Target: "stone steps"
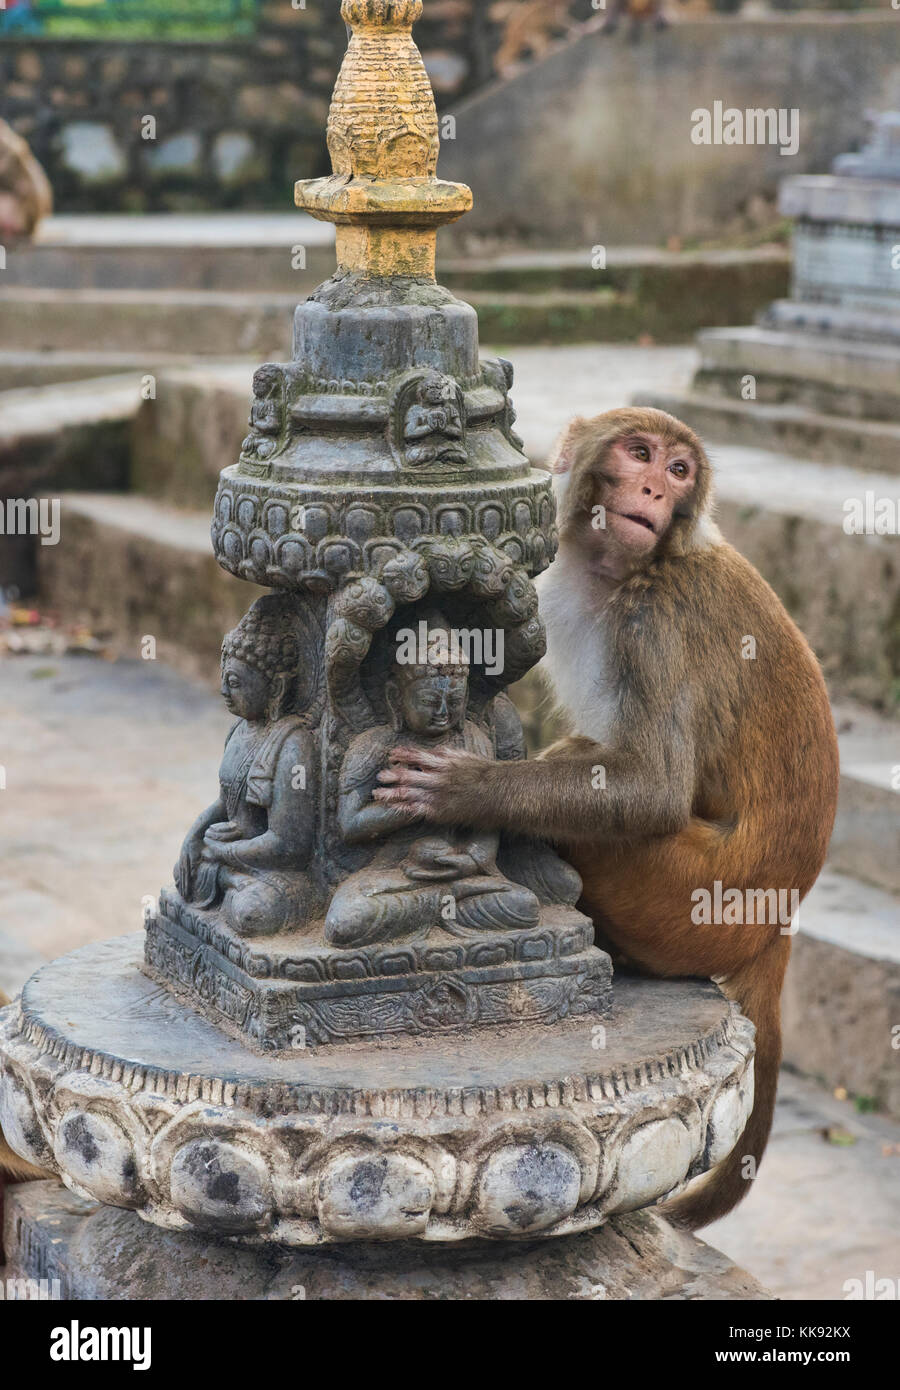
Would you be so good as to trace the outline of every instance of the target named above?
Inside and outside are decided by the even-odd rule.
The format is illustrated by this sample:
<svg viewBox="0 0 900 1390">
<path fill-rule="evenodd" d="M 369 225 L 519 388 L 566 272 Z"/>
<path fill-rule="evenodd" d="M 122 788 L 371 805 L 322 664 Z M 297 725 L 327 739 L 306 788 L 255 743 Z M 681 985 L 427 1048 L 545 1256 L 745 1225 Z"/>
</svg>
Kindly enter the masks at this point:
<svg viewBox="0 0 900 1390">
<path fill-rule="evenodd" d="M 215 358 L 222 355 L 281 360 L 289 353 L 292 308 L 333 271 L 333 228 L 300 214 L 170 215 L 50 218 L 36 243 L 9 249 L 0 308 L 0 390 L 116 370 L 117 365 L 151 371 L 161 356 Z M 592 247 L 565 252 L 517 251 L 440 258 L 439 279 L 478 309 L 483 340 L 511 344 L 655 340 L 686 343 L 700 327 L 753 316 L 788 288 L 789 258 L 782 248 L 766 247 L 742 251 L 670 252 L 652 247 L 605 247 L 602 268 L 595 268 Z"/>
<path fill-rule="evenodd" d="M 900 1119 L 900 1053 L 892 1046 L 896 1024 L 900 1021 L 900 898 L 828 868 L 822 875 L 800 909 L 800 929 L 795 939 L 783 997 L 784 1062 L 832 1088 L 844 1087 L 853 1095 Z"/>
<path fill-rule="evenodd" d="M 218 368 L 230 366 L 232 359 L 220 356 L 212 357 L 197 354 L 138 351 L 132 343 L 127 350 L 93 351 L 72 349 L 22 350 L 0 351 L 0 393 L 30 389 L 48 385 L 62 385 L 95 378 L 132 373 L 142 376 L 149 372 L 154 375 L 166 371 L 177 373 L 198 365 Z M 246 360 L 251 374 L 259 360 L 249 356 Z"/>
<path fill-rule="evenodd" d="M 160 356 L 175 353 L 193 357 L 246 356 L 261 360 L 285 360 L 289 355 L 293 309 L 313 287 L 312 279 L 289 292 L 248 290 L 84 289 L 70 290 L 22 287 L 9 288 L 0 302 L 0 340 L 16 355 L 42 353 L 44 369 L 55 365 L 51 354 L 78 354 L 88 342 L 99 374 L 110 354 L 121 352 L 133 359 L 139 350 L 148 371 Z M 457 288 L 478 312 L 482 340 L 508 344 L 603 342 L 626 342 L 646 338 L 664 342 L 689 342 L 701 322 L 732 315 L 732 302 L 715 293 L 709 302 L 682 309 L 681 300 L 647 286 L 622 290 L 596 283 L 591 290 L 564 288 L 530 291 Z M 0 375 L 0 388 L 21 384 L 23 375 L 20 365 L 14 377 Z"/>
<path fill-rule="evenodd" d="M 839 809 L 829 867 L 803 905 L 785 997 L 785 1057 L 788 1064 L 827 1083 L 873 1099 L 900 1118 L 900 1060 L 891 1047 L 891 1028 L 900 1018 L 900 824 L 898 794 L 890 788 L 894 767 L 900 763 L 900 725 L 843 700 L 834 707 L 843 757 Z M 144 637 L 155 637 L 158 657 L 211 684 L 217 679 L 220 634 L 234 624 L 259 590 L 236 583 L 215 565 L 208 544 L 209 508 L 185 511 L 158 500 L 133 494 L 67 494 L 63 498 L 61 543 L 38 551 L 41 601 L 71 621 L 84 620 L 96 631 L 114 633 L 114 651 L 138 657 Z"/>
<path fill-rule="evenodd" d="M 140 402 L 140 378 L 135 375 L 117 375 L 58 386 L 9 391 L 0 395 L 0 586 L 13 586 L 24 594 L 33 588 L 36 549 L 40 549 L 32 535 L 9 534 L 5 511 L 6 499 L 30 499 L 41 493 L 56 494 L 67 487 L 118 488 L 126 487 L 129 469 L 131 424 Z"/>
<path fill-rule="evenodd" d="M 188 511 L 133 493 L 69 493 L 62 496 L 60 542 L 55 546 L 36 548 L 39 602 L 69 622 L 85 622 L 96 635 L 110 635 L 112 652 L 133 657 L 142 656 L 142 641 L 149 636 L 155 640 L 155 656 L 207 681 L 217 680 L 222 634 L 234 626 L 251 602 L 264 591 L 249 583 L 237 583 L 219 567 L 210 550 L 210 511 Z"/>
<path fill-rule="evenodd" d="M 144 495 L 190 507 L 205 508 L 209 515 L 221 469 L 238 458 L 241 442 L 247 431 L 253 379 L 256 362 L 224 364 L 197 364 L 175 371 L 164 369 L 157 378 L 157 399 L 144 401 L 133 422 L 131 434 L 131 486 Z"/>
<path fill-rule="evenodd" d="M 257 293 L 307 291 L 332 274 L 334 266 L 334 228 L 301 212 L 229 213 L 56 215 L 41 222 L 35 241 L 8 248 L 4 285 L 67 289 L 121 289 L 252 290 Z M 722 250 L 671 251 L 655 246 L 605 246 L 603 268 L 596 267 L 594 248 L 586 246 L 561 251 L 511 248 L 459 254 L 438 245 L 438 280 L 452 289 L 501 291 L 594 290 L 600 287 L 674 295 L 682 306 L 692 296 L 723 299 L 732 306 L 733 322 L 740 321 L 745 295 L 757 309 L 783 293 L 788 281 L 791 254 L 781 245 Z M 295 266 L 299 247 L 304 250 L 305 268 Z"/>
<path fill-rule="evenodd" d="M 849 535 L 844 530 L 845 502 L 871 494 L 898 499 L 897 475 L 817 463 L 769 450 L 732 445 L 713 448 L 721 522 L 726 535 L 756 565 L 780 595 L 818 653 L 835 694 L 889 707 L 897 698 L 892 635 L 900 582 L 896 573 L 893 536 Z M 252 368 L 250 363 L 231 363 L 221 368 L 209 365 L 158 376 L 156 400 L 144 401 L 133 422 L 131 485 L 147 496 L 208 511 L 220 468 L 236 457 L 246 427 Z M 562 422 L 557 401 L 561 383 L 540 374 L 540 352 L 523 355 L 514 395 L 521 408 L 519 424 L 530 456 L 540 464 Z M 592 351 L 571 349 L 560 368 L 576 372 L 590 366 Z M 641 400 L 656 400 L 650 391 Z"/>
<path fill-rule="evenodd" d="M 334 227 L 301 213 L 250 213 L 235 211 L 217 214 L 145 213 L 138 217 L 129 214 L 55 215 L 41 223 L 34 241 L 8 248 L 4 285 L 53 289 L 157 289 L 214 290 L 295 291 L 301 297 L 332 273 L 334 262 Z"/>
<path fill-rule="evenodd" d="M 0 392 L 0 496 L 17 495 L 21 489 L 36 490 L 51 473 L 61 487 L 87 483 L 96 487 L 123 485 L 127 473 L 121 462 L 115 469 L 98 452 L 99 434 L 111 431 L 123 446 L 127 441 L 126 426 L 136 413 L 140 402 L 140 379 L 136 374 L 119 374 L 60 385 Z M 85 469 L 93 467 L 94 477 L 86 475 Z"/>
<path fill-rule="evenodd" d="M 656 395 L 650 403 L 681 418 L 706 439 L 787 452 L 794 456 L 819 462 L 844 464 L 865 471 L 900 474 L 900 423 L 871 421 L 833 415 L 791 404 L 768 404 L 758 400 L 748 401 L 712 392 L 691 391 L 683 396 Z"/>
<path fill-rule="evenodd" d="M 293 312 L 300 295 L 283 293 L 263 296 L 251 291 L 151 290 L 90 289 L 60 290 L 23 288 L 8 288 L 0 302 L 0 338 L 7 350 L 80 352 L 88 342 L 93 352 L 140 351 L 150 361 L 153 355 L 175 351 L 181 354 L 232 357 L 247 355 L 259 361 L 289 356 Z"/>
<path fill-rule="evenodd" d="M 720 518 L 726 535 L 761 571 L 783 599 L 818 653 L 835 695 L 890 707 L 897 697 L 893 630 L 898 594 L 894 536 L 848 535 L 843 528 L 847 499 L 873 496 L 899 499 L 896 475 L 812 462 L 771 450 L 732 445 L 711 448 L 716 467 Z M 112 394 L 121 400 L 115 430 L 132 432 L 130 485 L 142 495 L 182 507 L 198 507 L 207 519 L 219 469 L 236 458 L 247 421 L 252 363 L 225 361 L 173 372 L 163 368 L 156 378 L 156 399 L 139 401 L 135 376 L 103 387 L 95 405 L 91 403 L 95 387 L 87 381 L 67 386 L 54 417 L 65 437 L 67 414 L 97 410 L 97 423 L 80 425 L 82 441 L 107 428 L 100 397 Z M 602 393 L 591 386 L 595 370 L 602 371 L 603 349 L 574 348 L 559 351 L 558 371 L 546 374 L 546 356 L 537 349 L 522 352 L 514 396 L 520 407 L 519 425 L 531 458 L 540 463 L 564 420 L 558 402 L 571 385 L 572 406 L 583 409 L 581 394 L 596 408 L 607 405 Z M 22 392 L 0 396 L 0 439 L 5 399 L 20 412 L 28 401 L 40 436 L 45 395 Z M 74 464 L 66 480 L 80 489 L 116 484 Z M 82 457 L 94 458 L 89 444 L 83 445 Z M 651 390 L 639 398 L 656 399 Z"/>
<path fill-rule="evenodd" d="M 835 337 L 823 332 L 784 331 L 765 327 L 734 327 L 708 329 L 696 335 L 701 362 L 693 383 L 698 392 L 717 391 L 735 400 L 741 399 L 742 381 L 749 375 L 755 379 L 756 401 L 768 404 L 790 403 L 816 411 L 859 419 L 900 421 L 900 344 Z"/>
<path fill-rule="evenodd" d="M 857 704 L 839 700 L 833 706 L 840 747 L 841 775 L 838 811 L 829 852 L 829 863 L 836 869 L 889 892 L 900 894 L 900 722 L 886 718 Z"/>
</svg>

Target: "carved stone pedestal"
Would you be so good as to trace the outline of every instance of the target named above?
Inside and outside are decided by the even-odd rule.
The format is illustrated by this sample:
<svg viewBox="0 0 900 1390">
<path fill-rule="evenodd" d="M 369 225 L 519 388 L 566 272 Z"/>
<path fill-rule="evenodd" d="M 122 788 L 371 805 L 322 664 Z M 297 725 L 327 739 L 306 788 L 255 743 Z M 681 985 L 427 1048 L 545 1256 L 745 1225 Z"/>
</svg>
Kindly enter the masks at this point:
<svg viewBox="0 0 900 1390">
<path fill-rule="evenodd" d="M 613 1218 L 601 1228 L 551 1241 L 466 1241 L 449 1246 L 410 1241 L 352 1243 L 320 1249 L 258 1248 L 212 1237 L 152 1229 L 132 1213 L 84 1200 L 52 1182 L 24 1184 L 8 1193 L 3 1237 L 8 1260 L 7 1279 L 16 1280 L 16 1297 L 39 1297 L 41 1286 L 50 1297 L 106 1301 L 217 1301 L 642 1300 L 769 1300 L 773 1295 L 723 1254 L 649 1210 Z"/>
<path fill-rule="evenodd" d="M 710 983 L 618 979 L 579 910 L 580 876 L 541 840 L 445 822 L 423 792 L 399 802 L 396 783 L 464 762 L 471 777 L 526 755 L 520 720 L 506 690 L 544 656 L 545 638 L 532 579 L 552 561 L 557 542 L 550 475 L 531 468 L 514 429 L 511 364 L 479 357 L 476 312 L 434 283 L 436 228 L 467 211 L 470 190 L 437 179 L 438 124 L 428 79 L 410 33 L 422 0 L 342 0 L 352 35 L 327 124 L 333 175 L 296 185 L 297 205 L 337 223 L 337 273 L 296 309 L 291 361 L 259 367 L 240 459 L 222 469 L 211 533 L 216 557 L 231 574 L 269 587 L 222 643 L 222 695 L 235 718 L 222 755 L 215 798 L 186 831 L 173 878 L 146 919 L 147 935 L 87 947 L 39 971 L 0 1024 L 0 1123 L 16 1151 L 61 1175 L 70 1189 L 170 1229 L 290 1247 L 367 1240 L 448 1242 L 569 1236 L 656 1201 L 725 1158 L 739 1137 L 752 1103 L 752 1028 Z"/>
<path fill-rule="evenodd" d="M 4 1064 L 0 1124 L 16 1151 L 59 1174 L 79 1194 L 136 1211 L 154 1224 L 294 1245 L 378 1238 L 453 1242 L 474 1237 L 554 1236 L 598 1226 L 606 1216 L 648 1206 L 728 1154 L 742 1130 L 752 1102 L 752 1027 L 711 983 L 618 978 L 613 1010 L 602 1025 L 588 1016 L 546 1026 L 481 1027 L 461 1034 L 298 1050 L 290 1058 L 260 1057 L 230 1038 L 143 973 L 140 935 L 83 948 L 35 973 L 18 1004 L 4 1011 L 0 1039 Z"/>
<path fill-rule="evenodd" d="M 274 937 L 262 942 L 244 941 L 213 915 L 196 911 L 175 893 L 166 893 L 147 925 L 146 960 L 153 976 L 167 980 L 187 1002 L 196 990 L 220 1025 L 264 1052 L 296 1051 L 297 1047 L 403 1034 L 449 1034 L 476 1024 L 543 1023 L 609 1010 L 612 971 L 607 955 L 593 948 L 593 927 L 589 920 L 565 905 L 548 906 L 534 929 L 459 937 L 443 929 L 439 916 L 428 937 L 413 943 L 385 943 L 337 953 L 318 943 Z"/>
</svg>

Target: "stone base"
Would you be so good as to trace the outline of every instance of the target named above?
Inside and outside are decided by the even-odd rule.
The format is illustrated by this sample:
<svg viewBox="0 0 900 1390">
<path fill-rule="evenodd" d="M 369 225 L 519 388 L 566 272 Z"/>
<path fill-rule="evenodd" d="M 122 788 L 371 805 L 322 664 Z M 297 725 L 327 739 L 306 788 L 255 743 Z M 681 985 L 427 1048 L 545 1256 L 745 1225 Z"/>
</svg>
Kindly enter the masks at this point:
<svg viewBox="0 0 900 1390">
<path fill-rule="evenodd" d="M 17 1186 L 8 1193 L 4 1235 L 8 1261 L 7 1278 L 58 1280 L 60 1298 L 107 1301 L 484 1300 L 769 1300 L 774 1296 L 717 1250 L 648 1211 L 617 1217 L 598 1230 L 545 1242 L 527 1241 L 514 1244 L 474 1241 L 447 1248 L 412 1242 L 349 1244 L 324 1250 L 255 1249 L 197 1235 L 151 1230 L 133 1213 L 88 1202 L 50 1181 Z"/>
<path fill-rule="evenodd" d="M 871 421 L 900 421 L 900 342 L 866 340 L 828 331 L 826 324 L 837 313 L 823 305 L 820 313 L 811 305 L 809 322 L 805 328 L 745 327 L 706 330 L 697 336 L 701 360 L 692 388 L 700 393 L 718 391 L 734 400 L 741 400 L 742 379 L 749 375 L 755 378 L 756 403 L 772 404 L 789 403 L 817 411 Z"/>
<path fill-rule="evenodd" d="M 245 940 L 226 925 L 218 912 L 196 910 L 171 889 L 161 892 L 159 910 L 148 917 L 145 956 L 151 975 L 183 995 L 187 1004 L 198 998 L 216 1021 L 255 1048 L 273 1053 L 394 1034 L 426 1035 L 448 1033 L 474 1026 L 541 1023 L 590 1014 L 599 1020 L 610 1007 L 612 971 L 609 955 L 593 946 L 593 923 L 570 906 L 543 906 L 540 924 L 531 930 L 452 935 L 435 927 L 426 939 L 341 950 L 291 934 Z"/>
<path fill-rule="evenodd" d="M 612 1013 L 600 1024 L 587 1015 L 548 1026 L 483 1027 L 453 1036 L 417 1037 L 296 1051 L 289 1059 L 254 1054 L 143 974 L 141 933 L 85 947 L 38 970 L 26 985 L 21 1000 L 0 1013 L 0 1126 L 15 1151 L 61 1176 L 74 1191 L 113 1206 L 131 1208 L 156 1225 L 276 1244 L 317 1245 L 328 1241 L 550 1237 L 591 1229 L 608 1216 L 648 1206 L 723 1159 L 737 1142 L 753 1103 L 752 1026 L 713 984 L 701 981 L 618 979 Z"/>
</svg>

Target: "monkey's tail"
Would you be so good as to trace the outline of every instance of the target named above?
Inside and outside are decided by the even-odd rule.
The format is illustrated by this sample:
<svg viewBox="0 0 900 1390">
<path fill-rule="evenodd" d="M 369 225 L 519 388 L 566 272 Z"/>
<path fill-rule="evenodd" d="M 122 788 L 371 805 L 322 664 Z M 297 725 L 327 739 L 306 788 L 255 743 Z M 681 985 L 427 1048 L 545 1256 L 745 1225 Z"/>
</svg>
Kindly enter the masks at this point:
<svg viewBox="0 0 900 1390">
<path fill-rule="evenodd" d="M 773 1119 L 782 1048 L 780 995 L 791 947 L 790 936 L 778 936 L 760 955 L 725 980 L 723 987 L 726 993 L 738 1002 L 741 1012 L 755 1024 L 756 1034 L 754 1099 L 750 1117 L 732 1152 L 703 1179 L 662 1208 L 662 1214 L 677 1224 L 693 1230 L 708 1225 L 733 1209 L 749 1191 L 750 1181 L 745 1175 L 746 1159 L 753 1158 L 752 1172 L 755 1177 L 767 1144 Z"/>
</svg>

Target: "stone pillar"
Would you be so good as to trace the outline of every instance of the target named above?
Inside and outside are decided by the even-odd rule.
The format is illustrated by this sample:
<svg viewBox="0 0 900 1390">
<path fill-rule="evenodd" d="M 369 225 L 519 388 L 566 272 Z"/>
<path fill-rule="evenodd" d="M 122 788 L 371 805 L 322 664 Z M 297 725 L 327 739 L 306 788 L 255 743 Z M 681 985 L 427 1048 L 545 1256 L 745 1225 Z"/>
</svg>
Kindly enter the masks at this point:
<svg viewBox="0 0 900 1390">
<path fill-rule="evenodd" d="M 520 722 L 506 689 L 544 654 L 544 635 L 532 580 L 556 551 L 550 477 L 530 467 L 514 429 L 509 362 L 479 357 L 476 313 L 433 281 L 435 232 L 470 206 L 469 189 L 437 179 L 438 132 L 432 94 L 410 31 L 422 0 L 343 0 L 351 36 L 328 122 L 333 175 L 296 186 L 297 205 L 338 224 L 337 272 L 296 309 L 292 360 L 259 367 L 241 458 L 221 472 L 211 536 L 218 559 L 233 575 L 269 587 L 222 644 L 222 695 L 237 718 L 225 746 L 215 798 L 188 830 L 174 876 L 139 937 L 91 945 L 39 971 L 0 1025 L 0 1123 L 15 1150 L 60 1174 L 72 1191 L 175 1231 L 294 1246 L 363 1241 L 509 1241 L 575 1235 L 662 1198 L 727 1155 L 752 1105 L 752 1027 L 710 982 L 612 981 L 609 956 L 594 945 L 592 923 L 576 909 L 581 881 L 546 843 L 409 819 L 376 795 L 394 747 L 455 748 L 502 760 L 525 756 Z"/>
</svg>

